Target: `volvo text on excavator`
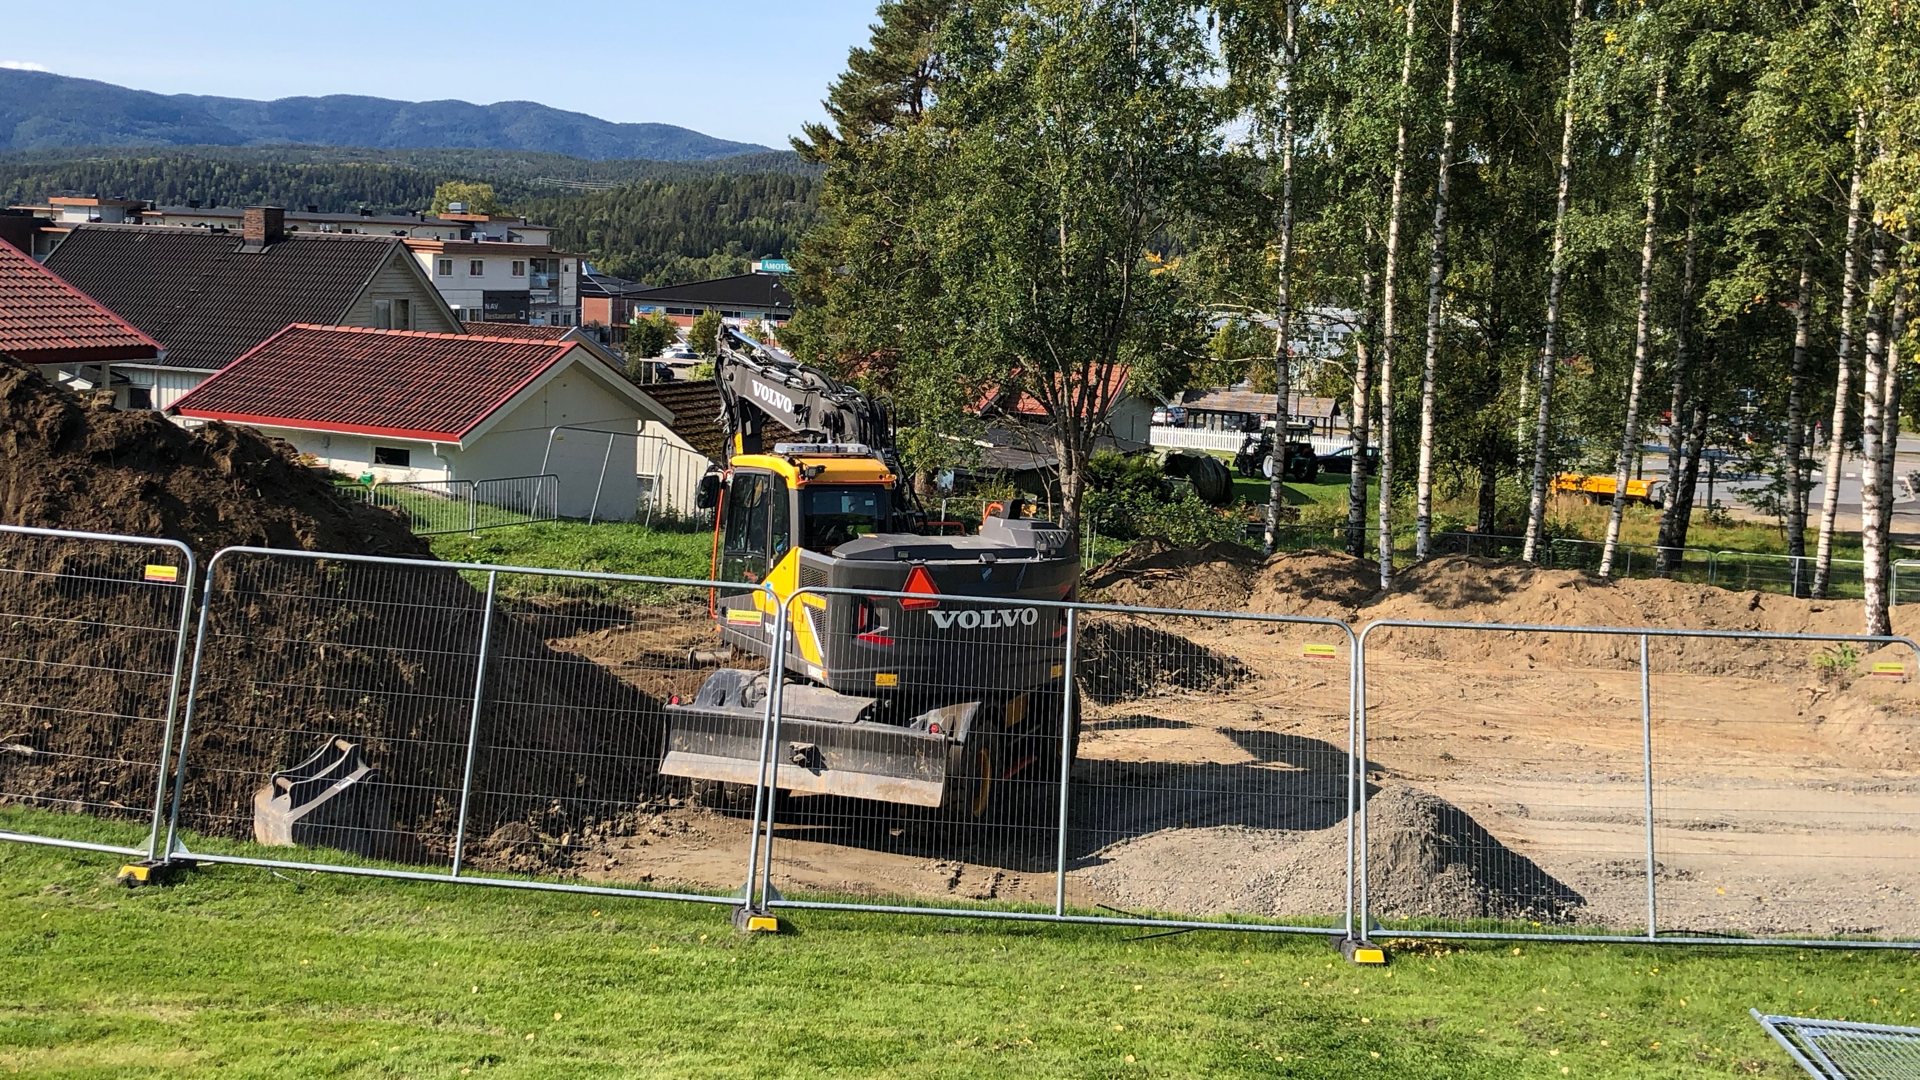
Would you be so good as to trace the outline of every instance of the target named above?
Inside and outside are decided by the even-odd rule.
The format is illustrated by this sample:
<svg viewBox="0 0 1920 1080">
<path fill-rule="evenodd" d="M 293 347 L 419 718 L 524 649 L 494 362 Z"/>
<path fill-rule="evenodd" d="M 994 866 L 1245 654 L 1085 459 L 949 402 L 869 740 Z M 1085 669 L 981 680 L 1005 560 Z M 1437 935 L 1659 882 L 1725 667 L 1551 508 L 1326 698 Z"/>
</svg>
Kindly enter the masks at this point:
<svg viewBox="0 0 1920 1080">
<path fill-rule="evenodd" d="M 1011 821 L 1051 804 L 1050 787 L 1077 737 L 1077 718 L 1065 719 L 1065 609 L 1016 603 L 1074 599 L 1080 571 L 1067 531 L 1050 522 L 1019 517 L 1018 506 L 984 518 L 977 535 L 932 536 L 896 454 L 889 415 L 879 401 L 732 328 L 721 330 L 716 368 L 731 459 L 702 495 L 715 512 L 714 579 L 766 587 L 716 594 L 712 610 L 725 645 L 771 660 L 780 604 L 788 609 L 779 741 L 777 787 L 797 795 L 837 795 L 934 810 L 948 821 Z M 690 701 L 671 703 L 665 773 L 723 785 L 753 785 L 759 777 L 768 672 L 734 667 L 715 671 Z M 766 447 L 762 436 L 770 421 L 794 433 L 798 441 Z"/>
</svg>

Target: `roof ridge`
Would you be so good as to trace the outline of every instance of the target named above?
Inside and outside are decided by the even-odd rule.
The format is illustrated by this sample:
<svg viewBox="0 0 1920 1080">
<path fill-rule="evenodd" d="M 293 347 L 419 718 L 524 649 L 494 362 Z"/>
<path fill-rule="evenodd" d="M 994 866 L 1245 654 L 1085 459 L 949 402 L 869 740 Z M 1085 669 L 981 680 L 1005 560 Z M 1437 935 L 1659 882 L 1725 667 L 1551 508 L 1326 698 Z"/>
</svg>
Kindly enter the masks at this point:
<svg viewBox="0 0 1920 1080">
<path fill-rule="evenodd" d="M 539 347 L 574 346 L 580 342 L 561 338 L 549 339 L 478 334 L 309 323 L 289 324 L 289 329 L 358 333 L 415 338 L 445 339 L 463 342 L 486 342 Z"/>
</svg>

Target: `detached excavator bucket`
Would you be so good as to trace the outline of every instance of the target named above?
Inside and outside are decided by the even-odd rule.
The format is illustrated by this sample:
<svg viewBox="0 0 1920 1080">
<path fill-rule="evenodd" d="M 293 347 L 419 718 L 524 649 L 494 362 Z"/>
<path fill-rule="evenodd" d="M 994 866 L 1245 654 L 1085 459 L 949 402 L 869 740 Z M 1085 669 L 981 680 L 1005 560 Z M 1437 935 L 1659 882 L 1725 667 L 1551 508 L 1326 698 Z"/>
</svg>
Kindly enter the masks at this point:
<svg viewBox="0 0 1920 1080">
<path fill-rule="evenodd" d="M 380 855 L 392 830 L 391 813 L 379 770 L 367 763 L 361 744 L 344 738 L 330 738 L 313 755 L 292 768 L 272 774 L 269 784 L 257 792 L 254 799 L 254 830 L 256 842 L 265 845 L 325 846 L 368 856 Z"/>
</svg>

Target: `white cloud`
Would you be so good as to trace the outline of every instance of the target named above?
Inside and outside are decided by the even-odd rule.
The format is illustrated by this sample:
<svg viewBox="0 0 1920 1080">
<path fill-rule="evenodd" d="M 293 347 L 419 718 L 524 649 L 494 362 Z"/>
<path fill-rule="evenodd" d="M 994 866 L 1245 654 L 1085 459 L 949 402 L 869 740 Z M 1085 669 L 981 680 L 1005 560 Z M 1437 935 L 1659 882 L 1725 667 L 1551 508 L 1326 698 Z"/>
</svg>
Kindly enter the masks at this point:
<svg viewBox="0 0 1920 1080">
<path fill-rule="evenodd" d="M 37 62 L 22 60 L 0 60 L 0 69 L 40 72 L 51 72 L 50 68 Z"/>
</svg>

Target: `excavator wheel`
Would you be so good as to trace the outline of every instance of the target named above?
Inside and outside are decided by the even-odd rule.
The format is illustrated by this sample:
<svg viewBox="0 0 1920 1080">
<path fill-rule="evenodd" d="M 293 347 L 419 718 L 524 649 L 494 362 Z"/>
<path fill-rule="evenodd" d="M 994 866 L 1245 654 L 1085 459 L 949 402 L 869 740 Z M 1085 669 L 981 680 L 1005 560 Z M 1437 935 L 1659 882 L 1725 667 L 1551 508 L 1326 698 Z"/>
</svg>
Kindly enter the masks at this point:
<svg viewBox="0 0 1920 1080">
<path fill-rule="evenodd" d="M 950 750 L 947 794 L 937 816 L 943 823 L 961 833 L 988 829 L 1006 839 L 1033 842 L 1049 836 L 1057 826 L 1060 756 L 1063 748 L 1057 709 L 1060 696 L 1057 689 L 1018 693 L 995 705 L 985 724 L 977 722 L 965 745 Z M 1080 731 L 1077 707 L 1072 726 L 1070 753 L 1075 752 Z"/>
</svg>

